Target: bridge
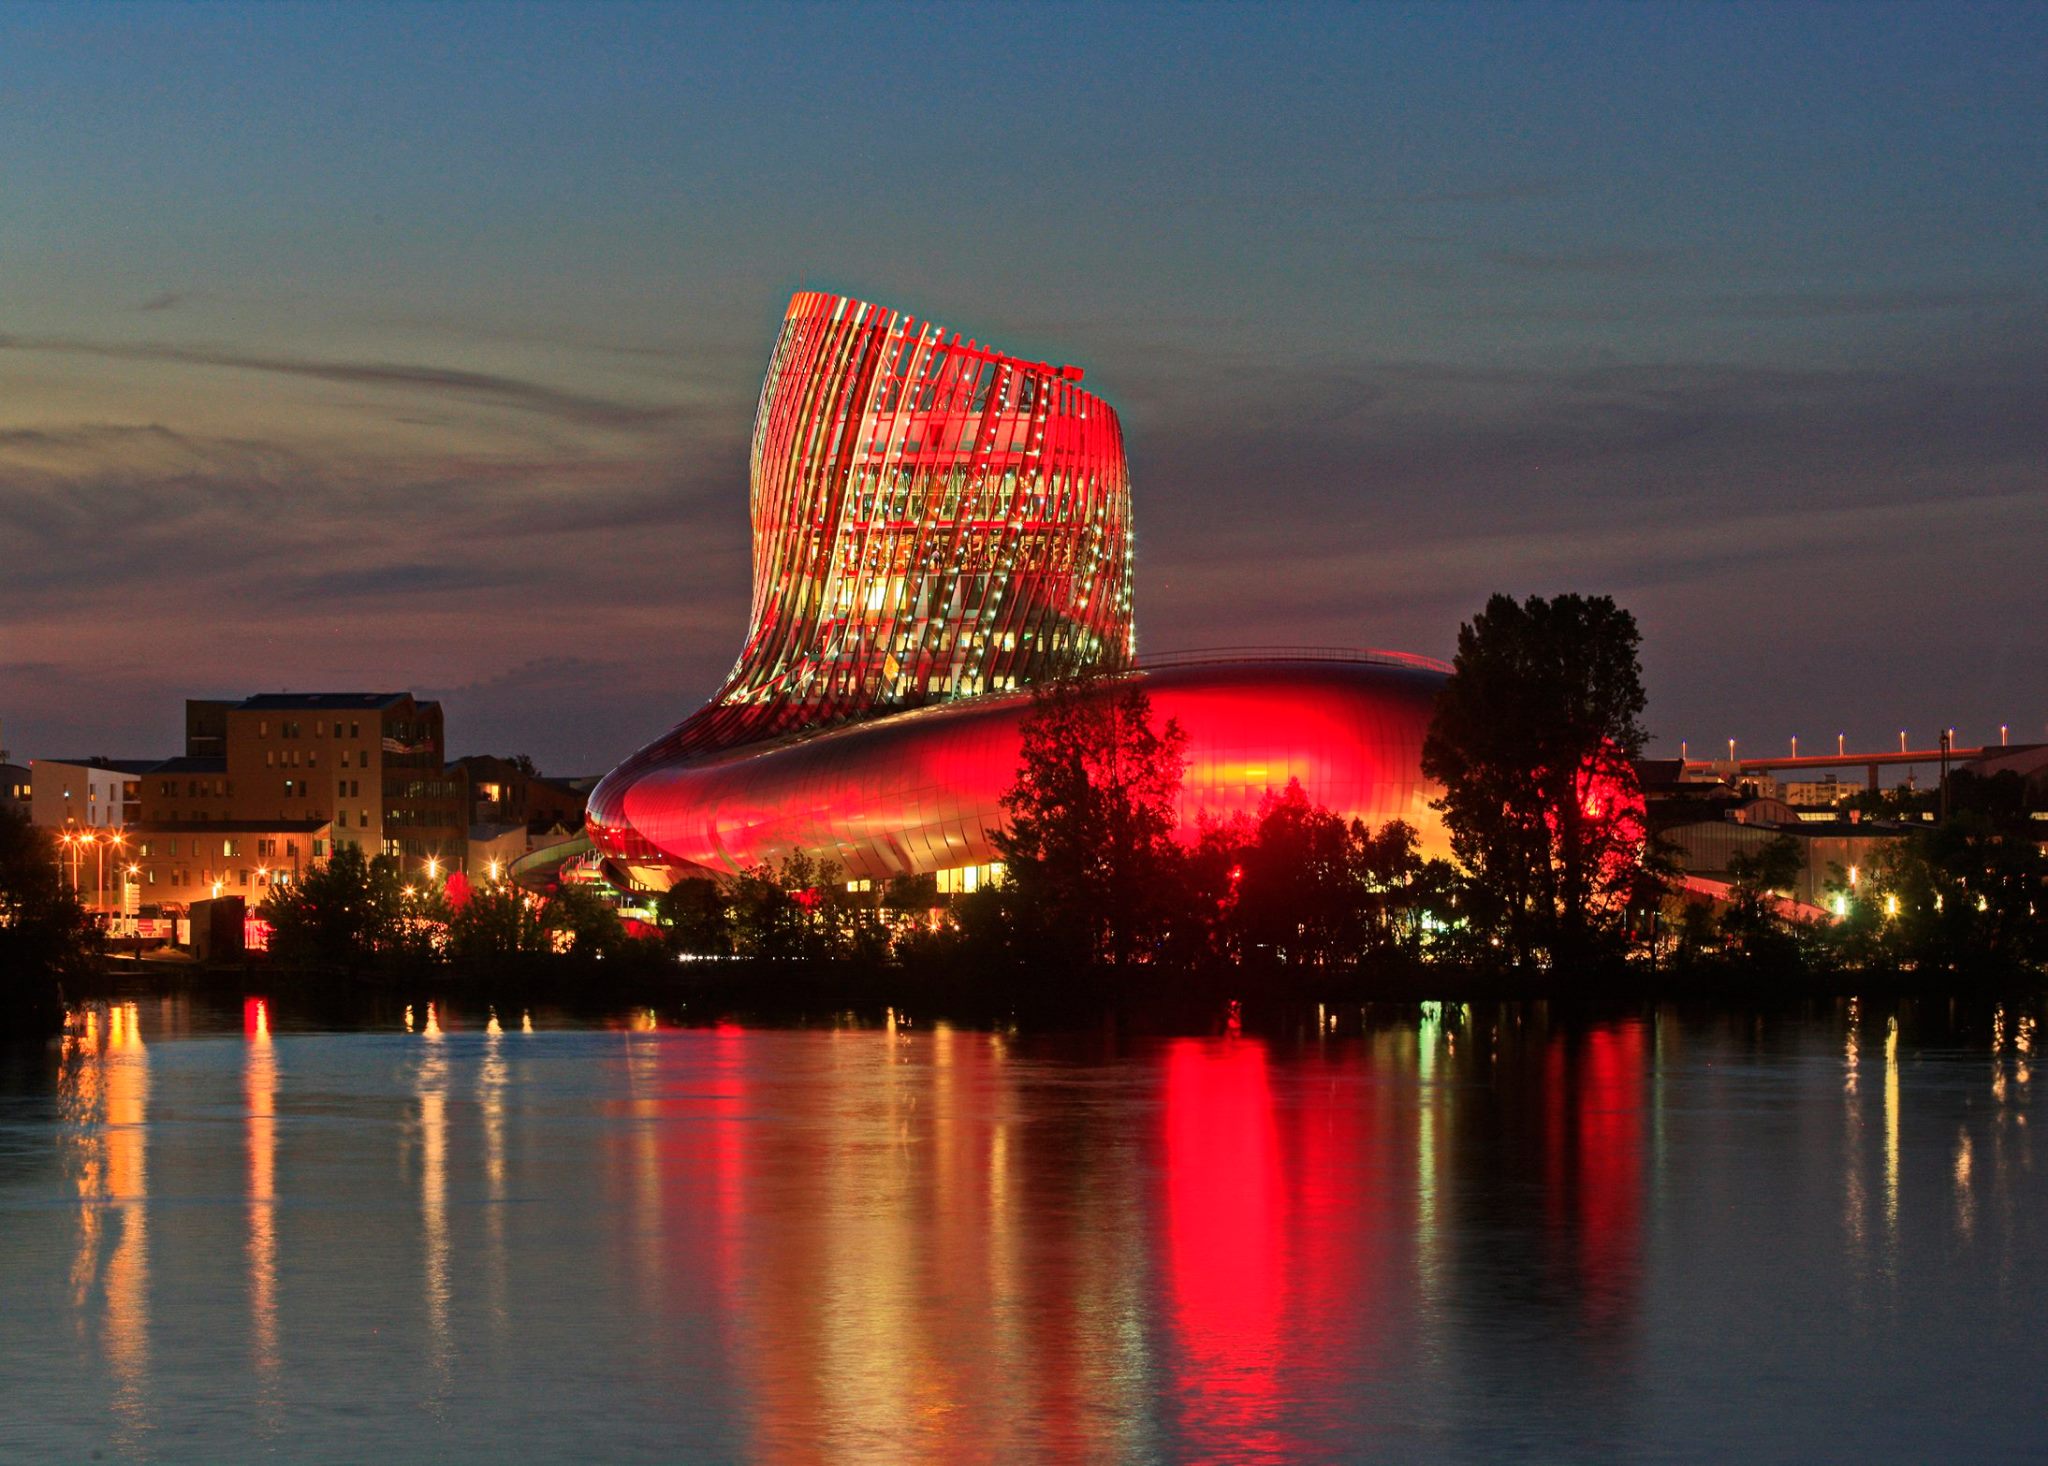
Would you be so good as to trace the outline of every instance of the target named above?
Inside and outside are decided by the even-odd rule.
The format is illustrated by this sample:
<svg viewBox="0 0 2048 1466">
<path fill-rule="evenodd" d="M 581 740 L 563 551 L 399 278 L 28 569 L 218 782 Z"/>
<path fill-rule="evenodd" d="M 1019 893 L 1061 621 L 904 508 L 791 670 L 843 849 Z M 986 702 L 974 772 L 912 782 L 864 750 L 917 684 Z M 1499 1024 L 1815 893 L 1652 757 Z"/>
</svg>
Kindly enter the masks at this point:
<svg viewBox="0 0 2048 1466">
<path fill-rule="evenodd" d="M 1733 758 L 1720 760 L 1682 759 L 1685 772 L 1737 778 L 1744 774 L 1835 770 L 1861 767 L 1867 771 L 1866 787 L 1875 792 L 1879 787 L 1879 770 L 1886 766 L 1930 764 L 1967 761 L 1998 750 L 1997 746 L 1958 747 L 1945 738 L 1934 748 L 1888 750 L 1856 753 L 1844 751 L 1820 755 L 1800 755 L 1794 739 L 1791 752 L 1784 755 Z"/>
</svg>

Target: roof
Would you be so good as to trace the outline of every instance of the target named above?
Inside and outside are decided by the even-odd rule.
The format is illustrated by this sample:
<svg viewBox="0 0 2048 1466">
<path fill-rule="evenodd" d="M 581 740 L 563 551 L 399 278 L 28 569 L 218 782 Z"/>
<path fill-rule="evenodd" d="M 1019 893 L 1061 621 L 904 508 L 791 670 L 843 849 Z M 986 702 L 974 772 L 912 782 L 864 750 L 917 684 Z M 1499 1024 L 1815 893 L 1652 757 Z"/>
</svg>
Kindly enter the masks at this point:
<svg viewBox="0 0 2048 1466">
<path fill-rule="evenodd" d="M 156 834 L 272 834 L 314 834 L 328 828 L 332 821 L 323 819 L 276 819 L 268 820 L 178 821 L 149 821 L 128 825 L 125 830 L 130 836 Z"/>
<path fill-rule="evenodd" d="M 86 756 L 82 757 L 44 757 L 31 760 L 31 764 L 48 763 L 68 765 L 136 775 L 145 774 L 158 767 L 162 761 L 154 759 L 137 760 L 119 759 L 110 759 L 103 756 Z"/>
<path fill-rule="evenodd" d="M 224 757 L 214 756 L 179 756 L 164 761 L 146 771 L 153 774 L 219 774 L 226 772 L 226 761 Z"/>
<path fill-rule="evenodd" d="M 1682 840 L 1686 835 L 1704 832 L 1741 832 L 1743 836 L 1763 841 L 1782 836 L 1798 839 L 1836 838 L 1898 838 L 1921 826 L 1878 820 L 1817 822 L 1810 821 L 1782 824 L 1748 823 L 1725 819 L 1702 819 L 1672 826 L 1661 832 L 1668 837 Z"/>
<path fill-rule="evenodd" d="M 405 699 L 411 694 L 401 692 L 281 693 L 256 695 L 231 705 L 240 710 L 350 709 L 359 710 L 382 709 Z"/>
</svg>

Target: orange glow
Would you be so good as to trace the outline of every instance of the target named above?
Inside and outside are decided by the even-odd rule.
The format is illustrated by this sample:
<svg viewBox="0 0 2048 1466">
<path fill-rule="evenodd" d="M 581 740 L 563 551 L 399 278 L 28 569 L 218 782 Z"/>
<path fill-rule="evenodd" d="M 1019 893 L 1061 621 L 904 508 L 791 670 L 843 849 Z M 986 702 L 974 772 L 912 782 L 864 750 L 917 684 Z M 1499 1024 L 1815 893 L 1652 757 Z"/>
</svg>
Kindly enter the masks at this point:
<svg viewBox="0 0 2048 1466">
<path fill-rule="evenodd" d="M 249 1228 L 248 1253 L 252 1364 L 266 1387 L 274 1385 L 279 1363 L 275 1197 L 277 1065 L 271 1039 L 266 1000 L 252 997 L 244 1003 L 244 1030 L 250 1041 L 244 1067 Z"/>
</svg>

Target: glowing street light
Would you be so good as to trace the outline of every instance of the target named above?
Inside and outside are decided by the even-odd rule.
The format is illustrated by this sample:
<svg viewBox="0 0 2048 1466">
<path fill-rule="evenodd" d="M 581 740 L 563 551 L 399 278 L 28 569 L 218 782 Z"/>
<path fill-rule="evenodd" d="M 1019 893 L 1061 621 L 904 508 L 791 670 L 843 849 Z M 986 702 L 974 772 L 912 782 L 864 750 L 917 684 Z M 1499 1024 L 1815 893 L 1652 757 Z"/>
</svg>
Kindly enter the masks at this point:
<svg viewBox="0 0 2048 1466">
<path fill-rule="evenodd" d="M 425 871 L 430 880 L 439 878 L 439 864 L 438 857 L 429 857 L 425 864 Z"/>
</svg>

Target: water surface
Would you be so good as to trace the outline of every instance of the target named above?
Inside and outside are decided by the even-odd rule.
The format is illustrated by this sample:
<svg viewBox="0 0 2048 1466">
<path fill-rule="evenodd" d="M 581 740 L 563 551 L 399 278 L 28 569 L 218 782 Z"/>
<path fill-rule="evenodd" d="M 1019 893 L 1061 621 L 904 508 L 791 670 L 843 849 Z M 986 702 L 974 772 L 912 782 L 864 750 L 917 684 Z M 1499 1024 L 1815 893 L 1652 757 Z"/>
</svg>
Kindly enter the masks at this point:
<svg viewBox="0 0 2048 1466">
<path fill-rule="evenodd" d="M 578 1027 L 552 1015 L 418 1008 L 347 1031 L 299 1031 L 290 1010 L 252 998 L 238 1010 L 157 998 L 82 1008 L 62 1049 L 0 1067 L 0 1460 L 121 1460 L 1590 1460 L 2037 1459 L 2044 1447 L 2047 1174 L 2033 1164 L 2035 1007 L 1853 1004 L 1785 1013 L 1576 1015 L 1545 1007 L 1392 1009 L 1311 1016 L 1285 1037 L 1034 1039 L 910 1023 L 783 1030 L 666 1027 L 648 1010 Z"/>
</svg>

